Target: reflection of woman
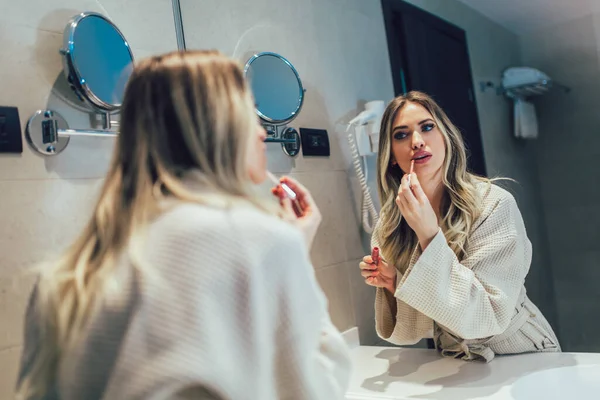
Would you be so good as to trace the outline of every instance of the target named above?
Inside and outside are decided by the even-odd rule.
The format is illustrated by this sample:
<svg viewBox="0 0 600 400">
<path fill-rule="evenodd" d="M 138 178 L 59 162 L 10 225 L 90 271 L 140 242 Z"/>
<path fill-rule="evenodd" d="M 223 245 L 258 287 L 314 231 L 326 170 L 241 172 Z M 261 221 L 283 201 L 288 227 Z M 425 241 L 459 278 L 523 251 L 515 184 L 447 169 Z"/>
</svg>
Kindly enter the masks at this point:
<svg viewBox="0 0 600 400">
<path fill-rule="evenodd" d="M 278 399 L 342 399 L 348 376 L 348 358 L 344 342 L 329 320 L 325 299 L 316 282 L 304 240 L 311 240 L 321 216 L 308 192 L 293 180 L 286 181 L 298 194 L 302 211 L 296 221 L 306 235 L 279 217 L 252 195 L 252 184 L 264 181 L 266 172 L 265 132 L 257 123 L 252 98 L 239 65 L 215 52 L 190 52 L 154 57 L 136 66 L 124 97 L 121 130 L 112 164 L 91 220 L 79 238 L 58 262 L 43 271 L 27 312 L 26 339 L 19 385 L 21 398 L 100 399 Z"/>
<path fill-rule="evenodd" d="M 381 248 L 382 259 L 377 266 L 368 255 L 360 265 L 366 283 L 378 287 L 376 299 L 376 326 L 380 337 L 397 344 L 413 344 L 424 338 L 434 338 L 435 346 L 446 356 L 491 360 L 495 355 L 541 351 L 561 351 L 557 339 L 548 323 L 534 304 L 527 298 L 524 283 L 531 261 L 531 248 L 517 204 L 511 195 L 486 179 L 467 173 L 465 149 L 460 133 L 437 104 L 426 94 L 411 92 L 392 101 L 388 106 L 383 118 L 380 139 L 377 182 L 382 206 L 381 216 L 372 238 L 372 245 Z M 407 174 L 414 163 L 414 174 Z"/>
</svg>

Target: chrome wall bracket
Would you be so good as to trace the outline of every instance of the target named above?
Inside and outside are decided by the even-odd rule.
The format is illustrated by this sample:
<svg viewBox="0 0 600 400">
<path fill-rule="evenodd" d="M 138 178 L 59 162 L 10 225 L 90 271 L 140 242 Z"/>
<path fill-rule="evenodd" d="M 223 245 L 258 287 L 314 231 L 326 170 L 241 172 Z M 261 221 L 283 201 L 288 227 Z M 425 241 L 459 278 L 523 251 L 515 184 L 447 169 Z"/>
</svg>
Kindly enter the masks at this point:
<svg viewBox="0 0 600 400">
<path fill-rule="evenodd" d="M 263 123 L 263 127 L 265 128 L 267 134 L 266 143 L 280 143 L 285 154 L 291 157 L 295 157 L 299 153 L 301 146 L 301 139 L 296 129 L 282 125 L 272 125 Z"/>
<path fill-rule="evenodd" d="M 26 129 L 26 137 L 27 141 L 32 148 L 41 154 L 48 156 L 56 155 L 63 151 L 67 146 L 71 136 L 116 137 L 117 133 L 111 130 L 75 129 L 70 129 L 65 119 L 57 112 L 50 110 L 38 110 L 28 121 Z M 110 128 L 111 124 L 110 118 L 110 114 L 106 114 L 105 126 Z"/>
<path fill-rule="evenodd" d="M 284 131 L 281 135 L 282 141 L 283 141 L 281 145 L 284 153 L 289 156 L 294 157 L 298 155 L 301 147 L 301 139 L 296 129 L 289 127 L 284 130 Z"/>
</svg>

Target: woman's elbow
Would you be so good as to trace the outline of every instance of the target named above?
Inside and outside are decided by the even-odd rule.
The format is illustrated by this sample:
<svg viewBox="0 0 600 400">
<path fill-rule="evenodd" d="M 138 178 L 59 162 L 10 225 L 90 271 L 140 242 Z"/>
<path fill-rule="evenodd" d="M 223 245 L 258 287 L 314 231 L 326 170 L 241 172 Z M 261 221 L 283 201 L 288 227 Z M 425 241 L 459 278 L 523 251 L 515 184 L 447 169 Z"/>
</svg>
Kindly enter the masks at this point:
<svg viewBox="0 0 600 400">
<path fill-rule="evenodd" d="M 510 324 L 513 315 L 503 315 L 506 313 L 496 313 L 485 315 L 485 313 L 468 318 L 461 319 L 454 327 L 448 327 L 454 334 L 463 339 L 468 340 L 474 340 L 487 338 L 501 334 L 507 330 Z"/>
</svg>

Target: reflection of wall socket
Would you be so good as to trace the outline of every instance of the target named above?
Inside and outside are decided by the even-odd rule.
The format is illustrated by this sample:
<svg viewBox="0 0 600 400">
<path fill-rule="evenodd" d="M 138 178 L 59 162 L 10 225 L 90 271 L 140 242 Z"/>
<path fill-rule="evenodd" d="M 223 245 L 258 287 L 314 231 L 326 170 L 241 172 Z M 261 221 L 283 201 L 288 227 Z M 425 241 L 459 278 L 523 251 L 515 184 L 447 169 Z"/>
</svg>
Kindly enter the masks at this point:
<svg viewBox="0 0 600 400">
<path fill-rule="evenodd" d="M 22 142 L 21 128 L 18 110 L 16 107 L 0 107 L 0 153 L 22 153 L 23 149 Z"/>
<path fill-rule="evenodd" d="M 302 141 L 302 152 L 304 156 L 330 156 L 330 145 L 328 135 L 326 130 L 316 129 L 300 128 L 300 134 Z"/>
</svg>

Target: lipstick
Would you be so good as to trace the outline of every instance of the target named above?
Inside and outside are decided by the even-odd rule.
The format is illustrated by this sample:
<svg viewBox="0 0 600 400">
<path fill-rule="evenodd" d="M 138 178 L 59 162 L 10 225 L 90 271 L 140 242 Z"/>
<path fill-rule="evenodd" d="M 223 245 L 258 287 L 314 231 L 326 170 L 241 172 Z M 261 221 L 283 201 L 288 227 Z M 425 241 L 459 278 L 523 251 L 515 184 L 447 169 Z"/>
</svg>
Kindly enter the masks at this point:
<svg viewBox="0 0 600 400">
<path fill-rule="evenodd" d="M 279 181 L 270 171 L 267 171 L 267 177 L 276 185 L 282 189 L 285 194 L 285 196 L 291 200 L 292 206 L 297 217 L 301 217 L 304 213 L 297 198 L 296 194 L 288 185 L 284 183 Z"/>
<path fill-rule="evenodd" d="M 378 247 L 374 247 L 372 251 L 372 262 L 376 265 L 380 264 L 379 263 L 380 258 L 379 255 L 379 249 Z"/>
</svg>

